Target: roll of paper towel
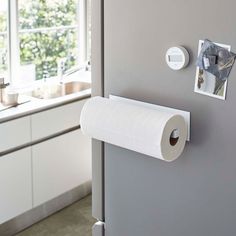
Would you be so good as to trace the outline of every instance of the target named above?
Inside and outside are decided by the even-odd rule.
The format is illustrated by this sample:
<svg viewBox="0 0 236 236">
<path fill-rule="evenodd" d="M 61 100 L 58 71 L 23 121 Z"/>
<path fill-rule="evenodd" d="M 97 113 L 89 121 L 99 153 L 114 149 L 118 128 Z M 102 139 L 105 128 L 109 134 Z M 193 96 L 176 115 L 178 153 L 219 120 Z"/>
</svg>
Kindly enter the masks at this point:
<svg viewBox="0 0 236 236">
<path fill-rule="evenodd" d="M 174 160 L 180 156 L 184 148 L 187 136 L 187 125 L 184 119 L 181 115 L 177 115 L 170 112 L 165 112 L 152 109 L 145 107 L 118 101 L 116 101 L 101 97 L 93 97 L 86 102 L 82 110 L 80 121 L 82 132 L 92 138 L 96 139 L 144 154 L 170 162 Z"/>
</svg>

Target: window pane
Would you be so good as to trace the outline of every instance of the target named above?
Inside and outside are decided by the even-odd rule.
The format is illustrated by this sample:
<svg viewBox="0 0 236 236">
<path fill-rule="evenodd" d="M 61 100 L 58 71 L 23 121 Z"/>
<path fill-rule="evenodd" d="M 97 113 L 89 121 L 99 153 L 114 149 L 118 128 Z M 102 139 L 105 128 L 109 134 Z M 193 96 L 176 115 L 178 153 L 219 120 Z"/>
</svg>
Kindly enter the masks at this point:
<svg viewBox="0 0 236 236">
<path fill-rule="evenodd" d="M 20 15 L 19 24 L 20 29 L 31 29 L 49 27 L 53 27 L 71 25 L 77 25 L 77 14 L 76 16 L 77 8 L 77 2 L 79 1 L 73 0 L 19 0 L 19 7 Z"/>
<path fill-rule="evenodd" d="M 87 19 L 88 24 L 87 25 L 88 29 L 86 30 L 88 30 L 87 35 L 88 33 L 87 38 L 87 50 L 88 60 L 91 61 L 91 0 L 88 0 L 87 2 L 88 6 L 87 11 L 88 18 Z"/>
<path fill-rule="evenodd" d="M 7 34 L 7 0 L 1 0 L 0 9 L 0 77 L 4 77 L 7 78 L 8 60 L 8 48 L 7 39 L 8 41 Z"/>
<path fill-rule="evenodd" d="M 58 68 L 61 68 L 60 63 L 63 63 L 63 70 L 66 70 L 76 65 L 78 60 L 78 14 L 77 16 L 78 8 L 78 0 L 18 0 L 19 18 L 19 32 L 20 48 L 21 70 L 25 70 L 27 74 L 31 73 L 32 77 L 36 77 L 36 79 L 41 79 L 47 77 L 51 77 L 55 76 L 59 73 Z"/>
</svg>

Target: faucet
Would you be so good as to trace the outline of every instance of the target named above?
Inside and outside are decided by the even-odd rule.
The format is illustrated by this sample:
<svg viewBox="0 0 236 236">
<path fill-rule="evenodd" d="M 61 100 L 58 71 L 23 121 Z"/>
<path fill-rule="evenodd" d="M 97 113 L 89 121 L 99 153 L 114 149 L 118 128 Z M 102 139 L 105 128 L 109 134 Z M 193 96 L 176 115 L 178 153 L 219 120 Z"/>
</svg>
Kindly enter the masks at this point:
<svg viewBox="0 0 236 236">
<path fill-rule="evenodd" d="M 10 84 L 8 83 L 4 83 L 4 78 L 0 78 L 0 103 L 4 102 L 3 101 L 3 90 Z"/>
<path fill-rule="evenodd" d="M 62 83 L 64 74 L 65 72 L 65 68 L 66 60 L 68 59 L 64 58 L 62 58 L 58 60 L 57 65 L 57 75 L 59 79 L 60 83 Z"/>
</svg>

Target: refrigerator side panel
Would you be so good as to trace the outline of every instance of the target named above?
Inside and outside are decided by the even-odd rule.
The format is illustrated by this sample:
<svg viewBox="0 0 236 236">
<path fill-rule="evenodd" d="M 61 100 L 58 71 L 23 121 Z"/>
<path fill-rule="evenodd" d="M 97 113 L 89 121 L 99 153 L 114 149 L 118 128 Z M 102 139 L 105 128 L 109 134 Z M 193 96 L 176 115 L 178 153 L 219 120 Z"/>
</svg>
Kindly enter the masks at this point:
<svg viewBox="0 0 236 236">
<path fill-rule="evenodd" d="M 104 91 L 103 78 L 103 0 L 92 1 L 92 56 L 91 60 L 92 80 L 92 96 L 103 96 Z M 93 217 L 99 220 L 103 221 L 104 219 L 104 173 L 103 164 L 104 160 L 103 149 L 103 143 L 95 140 L 92 140 L 92 177 L 93 181 L 92 186 L 92 213 Z"/>
</svg>

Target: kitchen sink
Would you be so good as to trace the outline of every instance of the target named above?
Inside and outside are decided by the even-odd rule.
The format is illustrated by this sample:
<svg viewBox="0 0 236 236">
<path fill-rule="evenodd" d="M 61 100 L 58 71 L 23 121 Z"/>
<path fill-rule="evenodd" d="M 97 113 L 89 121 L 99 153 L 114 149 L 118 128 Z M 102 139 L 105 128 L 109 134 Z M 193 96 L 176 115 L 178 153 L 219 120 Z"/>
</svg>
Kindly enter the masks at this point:
<svg viewBox="0 0 236 236">
<path fill-rule="evenodd" d="M 77 93 L 88 89 L 91 88 L 91 84 L 89 83 L 78 81 L 69 81 L 71 82 L 58 83 L 48 84 L 44 84 L 43 86 L 36 88 L 28 93 L 26 94 L 35 98 L 44 99 L 51 99 L 61 97 L 75 93 Z"/>
<path fill-rule="evenodd" d="M 64 85 L 64 95 L 67 95 L 75 93 L 91 88 L 91 84 L 89 83 L 76 81 L 72 81 L 70 82 L 62 84 Z"/>
</svg>

